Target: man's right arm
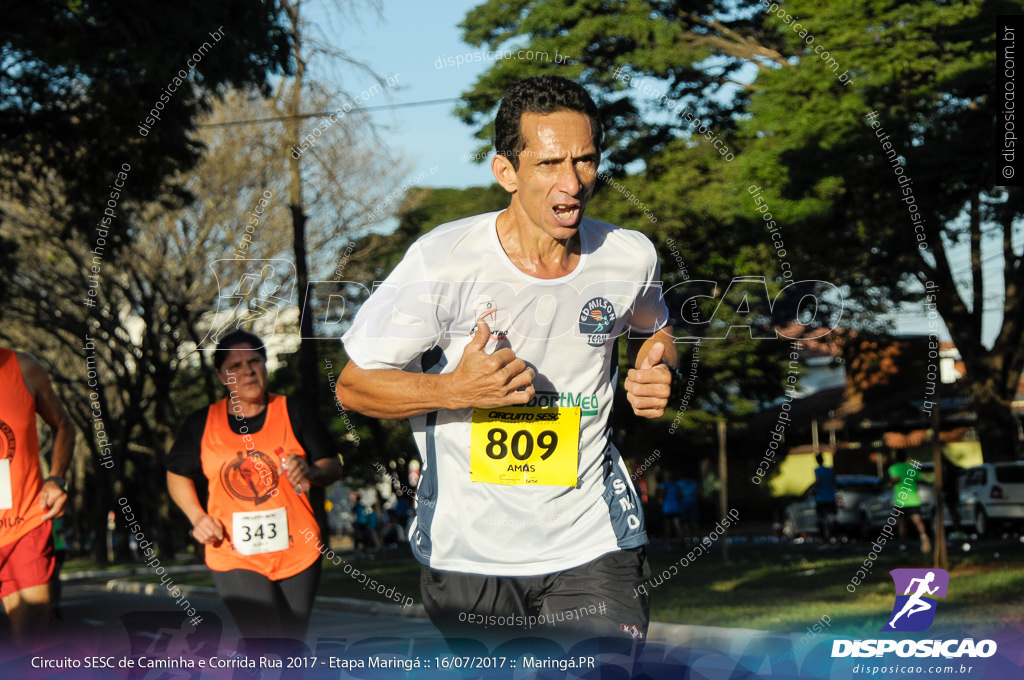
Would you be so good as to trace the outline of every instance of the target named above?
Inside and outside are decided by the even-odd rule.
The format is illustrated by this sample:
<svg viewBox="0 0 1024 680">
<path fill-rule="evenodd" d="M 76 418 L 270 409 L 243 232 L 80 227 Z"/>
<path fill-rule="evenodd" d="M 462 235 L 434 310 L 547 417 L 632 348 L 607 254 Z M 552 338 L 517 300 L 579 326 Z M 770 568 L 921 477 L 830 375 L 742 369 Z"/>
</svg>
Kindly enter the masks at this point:
<svg viewBox="0 0 1024 680">
<path fill-rule="evenodd" d="M 69 468 L 77 434 L 74 424 L 62 402 L 54 390 L 48 375 L 43 367 L 32 355 L 18 351 L 17 358 L 26 387 L 35 401 L 37 411 L 54 433 L 54 437 L 50 463 L 50 476 L 64 478 Z M 40 501 L 46 509 L 42 520 L 60 517 L 64 514 L 67 492 L 53 480 L 44 482 L 40 492 Z"/>
<path fill-rule="evenodd" d="M 404 418 L 441 409 L 455 409 L 471 407 L 494 407 L 528 403 L 534 395 L 532 384 L 534 371 L 508 347 L 489 354 L 484 349 L 491 331 L 485 322 L 479 320 L 476 335 L 466 347 L 454 371 L 443 374 L 423 374 L 394 369 L 363 369 L 350 360 L 339 377 L 336 394 L 340 405 L 372 417 L 390 419 Z"/>
</svg>

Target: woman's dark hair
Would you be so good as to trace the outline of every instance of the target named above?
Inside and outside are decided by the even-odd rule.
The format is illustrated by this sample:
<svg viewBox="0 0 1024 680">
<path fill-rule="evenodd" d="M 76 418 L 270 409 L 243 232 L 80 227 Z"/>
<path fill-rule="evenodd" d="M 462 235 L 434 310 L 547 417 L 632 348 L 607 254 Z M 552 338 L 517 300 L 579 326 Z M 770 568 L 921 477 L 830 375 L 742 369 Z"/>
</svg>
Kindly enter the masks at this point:
<svg viewBox="0 0 1024 680">
<path fill-rule="evenodd" d="M 266 360 L 267 356 L 266 349 L 261 338 L 253 334 L 243 330 L 235 330 L 222 337 L 217 346 L 214 355 L 214 363 L 215 369 L 219 370 L 226 359 L 231 348 L 237 345 L 247 344 L 258 353 Z"/>
<path fill-rule="evenodd" d="M 495 120 L 494 133 L 494 142 L 496 153 L 507 157 L 518 172 L 519 166 L 519 156 L 525 146 L 520 127 L 521 118 L 524 113 L 548 114 L 564 110 L 577 112 L 589 117 L 595 147 L 600 151 L 603 138 L 603 130 L 596 105 L 584 88 L 575 82 L 559 76 L 543 75 L 523 79 L 509 87 L 502 98 Z"/>
</svg>

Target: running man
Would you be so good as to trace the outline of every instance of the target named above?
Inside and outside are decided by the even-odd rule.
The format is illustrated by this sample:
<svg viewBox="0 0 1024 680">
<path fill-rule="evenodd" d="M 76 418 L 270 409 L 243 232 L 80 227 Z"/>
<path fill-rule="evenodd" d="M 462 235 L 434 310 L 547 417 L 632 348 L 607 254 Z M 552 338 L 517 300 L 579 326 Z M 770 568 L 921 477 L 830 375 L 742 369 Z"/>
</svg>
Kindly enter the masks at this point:
<svg viewBox="0 0 1024 680">
<path fill-rule="evenodd" d="M 31 354 L 0 347 L 0 597 L 9 620 L 15 644 L 24 647 L 37 643 L 51 616 L 50 580 L 55 570 L 55 558 L 50 520 L 63 515 L 67 498 L 64 476 L 69 467 L 76 437 L 76 430 L 65 408 L 53 389 L 46 371 Z M 41 470 L 36 419 L 37 412 L 50 427 L 54 435 L 48 476 L 44 480 Z"/>
<path fill-rule="evenodd" d="M 926 611 L 932 608 L 932 604 L 922 599 L 923 595 L 932 595 L 940 589 L 938 585 L 931 589 L 927 586 L 934 581 L 936 573 L 929 571 L 924 578 L 919 578 L 911 579 L 906 590 L 903 594 L 908 596 L 913 588 L 915 583 L 919 584 L 916 591 L 906 602 L 903 608 L 893 618 L 888 624 L 889 628 L 894 628 L 895 621 L 905 614 L 908 618 L 914 614 L 919 612 Z"/>
<path fill-rule="evenodd" d="M 921 514 L 921 501 L 917 488 L 917 469 L 913 466 L 906 462 L 906 455 L 905 451 L 898 451 L 897 456 L 897 462 L 890 466 L 888 470 L 890 482 L 893 486 L 893 502 L 895 507 L 902 507 L 905 515 L 909 516 L 919 534 L 922 552 L 927 553 L 931 551 L 931 544 Z M 899 533 L 901 541 L 904 536 L 904 518 L 900 515 L 899 522 Z"/>
<path fill-rule="evenodd" d="M 350 360 L 339 378 L 337 396 L 344 406 L 378 418 L 410 418 L 423 465 L 410 541 L 415 557 L 422 563 L 421 590 L 428 616 L 448 636 L 482 637 L 484 628 L 462 623 L 474 615 L 567 618 L 568 610 L 588 613 L 542 634 L 561 637 L 644 636 L 649 623 L 649 600 L 631 595 L 649 577 L 643 510 L 626 466 L 610 439 L 609 415 L 617 380 L 617 338 L 626 334 L 631 367 L 625 380 L 627 398 L 637 416 L 661 417 L 668 402 L 677 355 L 661 290 L 656 250 L 644 235 L 582 217 L 597 182 L 602 130 L 595 104 L 581 86 L 561 77 L 541 76 L 518 81 L 504 94 L 496 118 L 493 175 L 510 196 L 508 209 L 441 225 L 414 243 L 394 271 L 361 308 L 343 339 Z"/>
</svg>

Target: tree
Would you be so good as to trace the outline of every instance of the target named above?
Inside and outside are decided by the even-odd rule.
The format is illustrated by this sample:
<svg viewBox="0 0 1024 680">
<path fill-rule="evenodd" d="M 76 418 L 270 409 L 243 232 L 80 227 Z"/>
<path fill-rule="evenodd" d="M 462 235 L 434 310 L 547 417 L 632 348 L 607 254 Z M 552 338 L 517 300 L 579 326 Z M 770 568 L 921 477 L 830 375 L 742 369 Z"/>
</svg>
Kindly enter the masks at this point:
<svg viewBox="0 0 1024 680">
<path fill-rule="evenodd" d="M 51 171 L 61 182 L 68 201 L 65 230 L 89 233 L 102 211 L 118 168 L 126 163 L 131 169 L 126 189 L 138 202 L 155 199 L 169 190 L 174 174 L 190 170 L 198 162 L 202 148 L 192 136 L 197 117 L 208 109 L 215 94 L 227 87 L 267 87 L 267 74 L 284 72 L 289 62 L 289 42 L 278 2 L 184 0 L 173 5 L 153 0 L 103 2 L 42 0 L 6 4 L 0 37 L 0 146 L 3 156 L 0 173 L 16 200 L 31 195 L 33 182 Z M 125 231 L 116 242 L 126 241 L 133 233 Z"/>
<path fill-rule="evenodd" d="M 176 179 L 202 199 L 192 202 L 136 204 L 123 220 L 136 235 L 113 256 L 106 248 L 106 233 L 97 232 L 97 239 L 64 239 L 70 200 L 56 171 L 17 202 L 9 198 L 0 205 L 5 231 L 19 246 L 20 259 L 10 282 L 11 292 L 3 335 L 11 344 L 38 352 L 61 387 L 73 419 L 86 436 L 81 439 L 71 488 L 77 512 L 71 520 L 81 541 L 92 535 L 95 559 L 105 561 L 104 537 L 107 510 L 116 509 L 115 499 L 123 496 L 138 510 L 140 521 L 166 554 L 174 553 L 175 535 L 163 475 L 162 459 L 184 414 L 177 410 L 184 401 L 205 402 L 219 390 L 207 360 L 180 351 L 181 344 L 201 342 L 210 305 L 217 299 L 218 286 L 211 260 L 232 256 L 245 233 L 244 225 L 262 191 L 274 185 L 265 170 L 274 157 L 236 136 L 206 134 L 213 151 L 195 172 Z M 177 400 L 182 373 L 191 374 L 200 390 L 190 396 L 197 401 Z M 260 234 L 272 242 L 282 242 L 269 231 L 282 221 L 267 214 Z M 252 111 L 241 97 L 234 108 Z M 163 500 L 158 503 L 135 503 L 142 498 Z"/>
<path fill-rule="evenodd" d="M 765 61 L 779 63 L 785 60 L 773 45 L 761 39 L 761 15 L 730 2 L 683 3 L 649 2 L 579 4 L 564 0 L 490 0 L 471 10 L 461 24 L 466 42 L 494 50 L 530 50 L 535 59 L 501 59 L 465 94 L 458 112 L 467 123 L 477 125 L 480 139 L 491 138 L 491 113 L 506 87 L 523 76 L 553 73 L 578 80 L 596 94 L 608 135 L 605 144 L 606 158 L 615 173 L 634 160 L 652 156 L 692 127 L 686 117 L 639 115 L 653 111 L 665 112 L 665 103 L 693 102 L 702 119 L 712 118 L 715 128 L 725 134 L 734 127 L 733 114 L 742 110 L 743 98 L 720 97 L 732 91 L 741 69 L 753 62 L 766 69 Z M 626 79 L 643 75 L 657 79 L 656 89 L 665 96 L 652 104 L 620 94 L 630 88 Z"/>
<path fill-rule="evenodd" d="M 741 134 L 750 141 L 748 177 L 757 169 L 787 225 L 825 238 L 801 239 L 800 248 L 819 261 L 824 274 L 847 285 L 855 302 L 881 290 L 891 301 L 918 300 L 941 318 L 967 366 L 966 387 L 978 416 L 977 430 L 987 460 L 1015 458 L 1018 427 L 1009 410 L 1024 363 L 1024 316 L 1021 311 L 1024 266 L 1013 238 L 1024 206 L 1019 189 L 999 186 L 991 148 L 976 142 L 992 135 L 1000 104 L 993 88 L 996 13 L 1019 10 L 1019 4 L 969 2 L 953 6 L 879 2 L 834 4 L 829 11 L 802 0 L 789 9 L 814 27 L 816 40 L 835 49 L 857 74 L 854 84 L 843 86 L 824 69 L 820 57 L 806 53 L 799 67 L 777 69 L 759 78 Z M 982 342 L 982 319 L 986 309 L 1001 311 L 998 335 L 990 348 Z M 985 283 L 987 269 L 981 251 L 986 238 L 993 244 L 988 260 L 1002 261 L 1002 286 Z M 780 36 L 796 52 L 801 38 L 783 25 Z M 957 264 L 957 251 L 966 251 L 967 263 Z M 937 317 L 930 333 L 940 332 Z M 828 257 L 839 249 L 844 258 Z"/>
<path fill-rule="evenodd" d="M 288 21 L 295 72 L 291 78 L 282 80 L 274 100 L 288 144 L 288 198 L 293 230 L 292 238 L 300 319 L 299 376 L 308 399 L 315 405 L 319 402 L 315 379 L 318 361 L 308 297 L 310 276 L 306 234 L 309 215 L 305 187 L 308 173 L 323 169 L 318 156 L 332 153 L 323 146 L 315 148 L 322 135 L 337 138 L 338 128 L 344 133 L 348 125 L 345 119 L 352 108 L 339 106 L 339 97 L 329 95 L 324 85 L 306 74 L 312 58 L 328 56 L 349 60 L 343 53 L 326 47 L 310 36 L 314 29 L 303 14 L 303 0 L 281 0 Z M 360 182 L 361 188 L 369 191 L 357 203 L 368 206 L 380 189 L 375 191 L 364 182 Z M 332 105 L 336 109 L 327 114 L 310 119 L 307 108 L 322 111 Z M 357 111 L 354 118 L 359 118 L 361 131 L 371 128 Z M 350 137 L 344 140 L 349 145 L 366 145 Z M 379 154 L 369 154 L 370 166 L 380 159 Z M 374 166 L 368 175 L 377 178 L 381 175 Z M 340 124 L 332 133 L 337 118 Z M 354 180 L 357 175 L 351 174 L 348 181 Z M 357 213 L 361 218 L 364 213 L 361 209 Z M 303 136 L 304 128 L 311 132 Z M 378 81 L 378 89 L 384 84 Z M 339 210 L 338 216 L 345 217 Z"/>
<path fill-rule="evenodd" d="M 0 236 L 19 244 L 18 268 L 10 279 L 11 297 L 0 336 L 6 343 L 35 351 L 51 371 L 77 425 L 85 432 L 70 483 L 77 514 L 72 520 L 80 540 L 93 535 L 96 559 L 105 560 L 104 541 L 106 514 L 123 495 L 137 510 L 140 522 L 168 555 L 187 538 L 167 496 L 162 460 L 186 414 L 224 395 L 213 369 L 207 339 L 228 326 L 243 326 L 269 338 L 298 340 L 298 316 L 294 300 L 265 295 L 268 283 L 294 286 L 294 269 L 286 267 L 291 235 L 290 214 L 281 197 L 287 195 L 286 140 L 279 127 L 224 125 L 230 121 L 263 119 L 274 113 L 270 103 L 249 93 L 230 93 L 198 127 L 207 153 L 195 170 L 176 179 L 198 200 L 141 204 L 128 213 L 140 220 L 128 222 L 136 237 L 122 247 L 114 261 L 96 242 L 62 237 L 68 203 L 58 176 L 38 183 L 25 202 L 0 200 L 0 213 L 5 217 Z M 319 165 L 328 174 L 312 177 L 311 192 L 319 197 L 311 224 L 311 243 L 322 252 L 337 251 L 344 236 L 335 216 L 370 209 L 352 200 L 369 200 L 374 196 L 344 195 L 348 172 L 360 173 L 354 182 L 370 181 L 366 148 L 341 144 L 328 137 Z M 264 275 L 264 264 L 276 260 L 284 271 Z"/>
<path fill-rule="evenodd" d="M 995 14 L 1020 10 L 1017 2 L 926 5 L 885 1 L 820 3 L 794 0 L 767 10 L 763 3 L 709 3 L 693 6 L 648 1 L 592 8 L 554 0 L 511 3 L 488 2 L 471 11 L 462 25 L 468 42 L 496 49 L 511 44 L 575 59 L 567 65 L 544 59 L 498 61 L 465 96 L 461 114 L 481 129 L 506 82 L 529 74 L 552 72 L 579 79 L 597 92 L 610 140 L 610 173 L 616 175 L 631 162 L 641 161 L 639 176 L 629 178 L 655 208 L 665 236 L 687 245 L 706 270 L 756 268 L 782 283 L 783 255 L 759 221 L 751 195 L 762 195 L 785 239 L 786 263 L 799 279 L 834 281 L 843 288 L 846 323 L 878 328 L 878 315 L 907 300 L 921 300 L 925 288 L 965 360 L 985 455 L 992 460 L 1011 455 L 1017 429 L 1008 409 L 1024 363 L 1024 314 L 1020 299 L 1024 262 L 1014 249 L 1014 231 L 1022 206 L 1019 189 L 997 186 L 989 146 L 976 143 L 991 136 L 998 105 L 992 89 Z M 987 349 L 981 341 L 981 318 L 988 295 L 981 244 L 989 231 L 1003 261 L 1002 320 L 995 344 Z M 920 220 L 908 214 L 901 174 L 912 178 Z M 970 251 L 967 277 L 960 277 L 950 252 L 959 244 Z M 724 139 L 736 161 L 717 156 L 713 139 Z"/>
</svg>

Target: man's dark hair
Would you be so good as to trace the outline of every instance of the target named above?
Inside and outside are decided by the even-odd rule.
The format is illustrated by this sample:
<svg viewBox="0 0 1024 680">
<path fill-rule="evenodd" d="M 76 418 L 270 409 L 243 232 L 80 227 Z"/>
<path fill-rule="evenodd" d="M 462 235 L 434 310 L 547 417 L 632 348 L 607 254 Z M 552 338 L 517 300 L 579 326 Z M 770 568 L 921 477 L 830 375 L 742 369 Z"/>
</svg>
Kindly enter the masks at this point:
<svg viewBox="0 0 1024 680">
<path fill-rule="evenodd" d="M 821 453 L 819 453 L 815 455 L 815 459 L 817 463 L 820 467 L 824 465 L 824 461 L 823 457 Z"/>
<path fill-rule="evenodd" d="M 577 112 L 589 117 L 595 146 L 600 151 L 603 131 L 596 105 L 584 88 L 575 82 L 559 76 L 543 75 L 523 79 L 509 87 L 502 98 L 495 120 L 494 141 L 496 153 L 507 157 L 518 172 L 519 166 L 519 156 L 525 146 L 520 127 L 521 118 L 524 113 L 548 114 L 564 110 Z"/>
<path fill-rule="evenodd" d="M 266 349 L 262 340 L 258 336 L 240 329 L 231 332 L 221 338 L 216 348 L 213 358 L 215 369 L 219 370 L 226 359 L 231 348 L 237 345 L 248 344 L 252 349 L 256 351 L 266 360 L 267 356 Z"/>
</svg>

